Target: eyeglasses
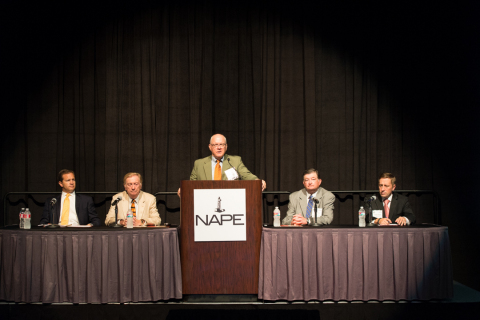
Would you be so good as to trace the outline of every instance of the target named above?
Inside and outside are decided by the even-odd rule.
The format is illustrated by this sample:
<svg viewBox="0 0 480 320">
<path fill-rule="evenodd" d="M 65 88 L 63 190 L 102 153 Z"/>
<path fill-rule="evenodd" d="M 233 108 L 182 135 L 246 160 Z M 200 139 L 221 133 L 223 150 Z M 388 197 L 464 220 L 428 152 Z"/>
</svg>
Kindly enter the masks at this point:
<svg viewBox="0 0 480 320">
<path fill-rule="evenodd" d="M 217 148 L 218 147 L 223 148 L 227 145 L 225 144 L 210 144 L 211 146 Z"/>
</svg>

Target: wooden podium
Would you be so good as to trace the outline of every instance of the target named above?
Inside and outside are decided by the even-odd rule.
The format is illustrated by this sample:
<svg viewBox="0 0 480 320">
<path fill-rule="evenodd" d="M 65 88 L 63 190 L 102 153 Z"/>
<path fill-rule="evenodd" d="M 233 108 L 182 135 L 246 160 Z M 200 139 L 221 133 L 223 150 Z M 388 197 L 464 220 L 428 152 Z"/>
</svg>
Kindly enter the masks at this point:
<svg viewBox="0 0 480 320">
<path fill-rule="evenodd" d="M 261 240 L 262 222 L 262 199 L 261 180 L 245 181 L 186 181 L 181 181 L 181 209 L 180 232 L 180 244 L 182 271 L 183 294 L 258 294 L 259 261 Z M 246 203 L 246 241 L 226 241 L 194 242 L 194 189 L 245 189 Z"/>
</svg>

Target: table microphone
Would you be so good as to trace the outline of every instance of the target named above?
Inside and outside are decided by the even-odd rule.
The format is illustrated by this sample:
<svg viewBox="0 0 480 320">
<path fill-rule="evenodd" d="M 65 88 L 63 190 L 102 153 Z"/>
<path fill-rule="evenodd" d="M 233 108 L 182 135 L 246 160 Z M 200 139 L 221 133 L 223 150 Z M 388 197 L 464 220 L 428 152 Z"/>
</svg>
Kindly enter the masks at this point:
<svg viewBox="0 0 480 320">
<path fill-rule="evenodd" d="M 122 200 L 122 196 L 120 196 L 114 200 L 111 204 L 111 206 L 115 206 L 118 202 Z"/>
<path fill-rule="evenodd" d="M 52 198 L 50 202 L 51 207 L 50 208 L 50 224 L 49 224 L 45 227 L 50 228 L 57 228 L 58 226 L 59 225 L 55 225 L 53 221 L 54 219 L 54 212 L 53 214 L 54 207 L 55 203 L 56 205 L 57 200 L 56 198 Z"/>
</svg>

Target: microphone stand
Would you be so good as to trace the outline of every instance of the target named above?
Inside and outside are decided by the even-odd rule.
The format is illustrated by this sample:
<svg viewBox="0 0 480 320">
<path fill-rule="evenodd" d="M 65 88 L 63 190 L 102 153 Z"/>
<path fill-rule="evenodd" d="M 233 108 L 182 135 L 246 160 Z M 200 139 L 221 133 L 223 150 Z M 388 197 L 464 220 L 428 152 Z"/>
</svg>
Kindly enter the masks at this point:
<svg viewBox="0 0 480 320">
<path fill-rule="evenodd" d="M 230 165 L 235 171 L 237 174 L 238 178 L 235 180 L 241 180 L 240 176 L 237 170 L 230 162 L 230 158 L 227 158 L 227 160 Z"/>
<path fill-rule="evenodd" d="M 118 228 L 123 227 L 122 225 L 118 224 L 118 205 L 117 207 L 118 202 L 118 200 L 115 204 L 115 224 L 111 225 L 110 226 L 114 228 Z"/>
<path fill-rule="evenodd" d="M 365 206 L 367 210 L 369 217 L 369 223 L 366 225 L 370 227 L 377 226 L 377 225 L 373 223 L 372 218 L 372 212 L 371 201 L 373 201 L 373 199 L 368 199 L 370 200 L 363 201 L 365 202 Z"/>
<path fill-rule="evenodd" d="M 53 212 L 55 208 L 55 205 L 52 205 L 50 209 L 50 218 L 51 224 L 50 224 L 45 227 L 50 228 L 58 228 L 59 226 L 58 224 L 54 224 L 54 214 Z"/>
<path fill-rule="evenodd" d="M 315 215 L 314 222 L 311 226 L 315 227 L 319 227 L 320 225 L 319 223 L 318 225 L 317 218 L 317 206 L 318 200 L 314 199 L 314 204 L 315 202 L 314 209 Z"/>
</svg>

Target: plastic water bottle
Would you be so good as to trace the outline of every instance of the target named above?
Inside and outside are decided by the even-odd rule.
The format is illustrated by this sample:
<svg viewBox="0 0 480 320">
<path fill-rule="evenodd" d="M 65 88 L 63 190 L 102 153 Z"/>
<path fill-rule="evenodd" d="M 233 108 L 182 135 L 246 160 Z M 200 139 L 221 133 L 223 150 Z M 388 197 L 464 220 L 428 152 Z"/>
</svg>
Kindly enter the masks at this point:
<svg viewBox="0 0 480 320">
<path fill-rule="evenodd" d="M 24 228 L 24 220 L 25 208 L 21 208 L 21 210 L 19 216 L 20 220 L 19 224 L 19 228 L 22 229 Z"/>
<path fill-rule="evenodd" d="M 274 214 L 274 221 L 273 223 L 274 227 L 280 227 L 280 209 L 277 207 L 275 207 Z"/>
<path fill-rule="evenodd" d="M 31 211 L 30 213 L 29 208 L 26 208 L 26 210 L 24 214 L 24 229 L 31 229 Z"/>
<path fill-rule="evenodd" d="M 127 228 L 133 228 L 133 212 L 130 210 L 128 210 L 127 215 Z"/>
<path fill-rule="evenodd" d="M 364 227 L 366 226 L 365 217 L 365 210 L 363 206 L 361 206 L 359 212 L 359 227 Z"/>
</svg>

